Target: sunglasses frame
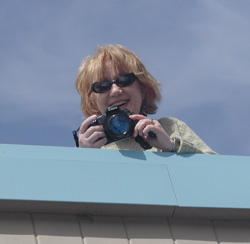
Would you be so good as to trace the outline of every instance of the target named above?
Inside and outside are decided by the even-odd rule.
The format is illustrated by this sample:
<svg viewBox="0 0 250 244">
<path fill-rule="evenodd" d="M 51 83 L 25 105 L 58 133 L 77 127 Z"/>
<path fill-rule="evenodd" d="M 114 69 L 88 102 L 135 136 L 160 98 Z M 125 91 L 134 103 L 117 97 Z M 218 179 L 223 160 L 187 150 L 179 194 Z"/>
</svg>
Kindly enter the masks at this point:
<svg viewBox="0 0 250 244">
<path fill-rule="evenodd" d="M 91 92 L 100 93 L 104 93 L 108 92 L 111 88 L 113 83 L 114 83 L 119 87 L 126 87 L 131 85 L 135 82 L 136 78 L 135 74 L 131 72 L 132 73 L 127 73 L 119 76 L 117 79 L 110 81 L 104 80 L 106 81 L 100 82 L 96 82 L 91 85 Z M 109 82 L 109 89 L 99 92 L 95 89 L 95 86 L 98 84 L 104 83 L 105 82 Z M 128 82 L 128 85 L 121 85 L 118 83 L 120 78 L 124 76 L 131 76 L 129 75 L 133 76 L 130 78 L 134 80 L 132 82 Z"/>
</svg>

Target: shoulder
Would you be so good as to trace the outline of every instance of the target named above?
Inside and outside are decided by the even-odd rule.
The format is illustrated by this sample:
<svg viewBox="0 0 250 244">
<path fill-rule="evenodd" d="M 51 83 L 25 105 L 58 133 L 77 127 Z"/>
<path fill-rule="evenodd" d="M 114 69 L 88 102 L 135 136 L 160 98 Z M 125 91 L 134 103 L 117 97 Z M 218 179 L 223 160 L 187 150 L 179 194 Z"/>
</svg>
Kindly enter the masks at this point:
<svg viewBox="0 0 250 244">
<path fill-rule="evenodd" d="M 184 122 L 176 118 L 172 117 L 166 117 L 158 120 L 161 125 L 164 129 L 169 135 L 169 136 L 174 137 L 180 137 L 186 134 L 195 134 L 189 126 Z"/>
<path fill-rule="evenodd" d="M 184 123 L 184 124 L 186 123 L 174 117 L 164 117 L 162 118 L 161 118 L 157 121 L 164 123 Z"/>
<path fill-rule="evenodd" d="M 171 128 L 187 127 L 187 124 L 184 122 L 176 118 L 172 117 L 163 117 L 165 118 L 161 118 L 158 120 L 163 127 L 166 128 L 173 127 Z"/>
</svg>

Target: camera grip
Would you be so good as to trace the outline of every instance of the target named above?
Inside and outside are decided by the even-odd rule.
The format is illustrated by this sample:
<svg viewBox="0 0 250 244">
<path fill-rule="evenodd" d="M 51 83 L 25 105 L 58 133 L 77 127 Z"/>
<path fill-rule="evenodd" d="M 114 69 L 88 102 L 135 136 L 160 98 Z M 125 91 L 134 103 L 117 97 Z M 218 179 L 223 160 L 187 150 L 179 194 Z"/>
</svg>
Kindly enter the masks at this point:
<svg viewBox="0 0 250 244">
<path fill-rule="evenodd" d="M 149 149 L 151 149 L 152 148 L 149 143 L 145 141 L 142 137 L 138 135 L 135 139 L 136 142 L 139 143 L 142 148 L 146 150 Z"/>
</svg>

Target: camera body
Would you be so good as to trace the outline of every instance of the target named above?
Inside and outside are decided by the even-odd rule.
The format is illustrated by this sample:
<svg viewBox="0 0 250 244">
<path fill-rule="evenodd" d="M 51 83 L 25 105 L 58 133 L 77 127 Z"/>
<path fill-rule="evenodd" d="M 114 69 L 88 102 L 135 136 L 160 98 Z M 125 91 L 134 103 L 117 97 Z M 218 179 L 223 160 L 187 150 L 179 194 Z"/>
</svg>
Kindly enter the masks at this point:
<svg viewBox="0 0 250 244">
<path fill-rule="evenodd" d="M 133 114 L 128 110 L 126 109 L 122 109 L 121 110 L 119 106 L 114 105 L 107 108 L 104 113 L 100 116 L 94 121 L 92 122 L 90 126 L 98 125 L 102 125 L 104 129 L 104 131 L 108 141 L 107 144 L 116 141 L 129 137 L 133 136 L 133 133 L 136 122 L 130 119 L 129 115 Z"/>
</svg>

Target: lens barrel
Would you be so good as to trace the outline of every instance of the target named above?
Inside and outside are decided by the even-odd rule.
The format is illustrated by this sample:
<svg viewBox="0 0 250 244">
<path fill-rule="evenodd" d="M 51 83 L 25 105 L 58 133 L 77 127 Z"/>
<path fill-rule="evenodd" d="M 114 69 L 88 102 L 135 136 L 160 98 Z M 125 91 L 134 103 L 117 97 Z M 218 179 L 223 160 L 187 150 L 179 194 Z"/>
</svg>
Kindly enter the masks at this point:
<svg viewBox="0 0 250 244">
<path fill-rule="evenodd" d="M 125 136 L 131 129 L 131 122 L 127 114 L 123 113 L 121 113 L 111 116 L 108 122 L 108 128 L 107 126 L 110 136 L 111 134 L 113 138 L 114 137 L 120 138 Z"/>
</svg>

